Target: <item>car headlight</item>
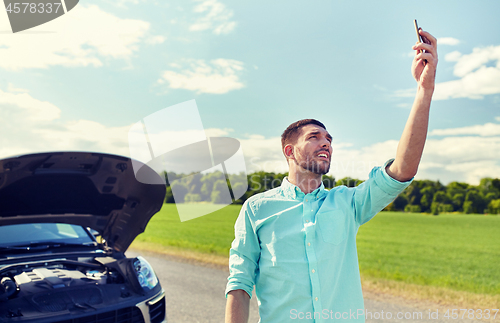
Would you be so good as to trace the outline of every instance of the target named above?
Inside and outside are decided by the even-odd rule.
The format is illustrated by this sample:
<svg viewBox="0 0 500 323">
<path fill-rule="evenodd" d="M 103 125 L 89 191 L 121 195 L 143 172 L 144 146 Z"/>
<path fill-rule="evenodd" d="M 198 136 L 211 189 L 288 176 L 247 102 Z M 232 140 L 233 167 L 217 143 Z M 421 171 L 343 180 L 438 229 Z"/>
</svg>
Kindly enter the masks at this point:
<svg viewBox="0 0 500 323">
<path fill-rule="evenodd" d="M 158 285 L 158 279 L 151 266 L 143 257 L 139 256 L 134 259 L 133 265 L 136 276 L 139 283 L 142 288 L 148 290 L 152 289 Z"/>
</svg>

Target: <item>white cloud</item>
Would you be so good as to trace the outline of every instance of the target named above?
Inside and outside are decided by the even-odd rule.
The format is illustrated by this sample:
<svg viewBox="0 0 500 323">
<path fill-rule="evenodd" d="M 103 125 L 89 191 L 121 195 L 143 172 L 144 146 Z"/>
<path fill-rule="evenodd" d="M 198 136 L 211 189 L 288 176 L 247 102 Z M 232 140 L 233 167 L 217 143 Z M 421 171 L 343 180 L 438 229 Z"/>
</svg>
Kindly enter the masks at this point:
<svg viewBox="0 0 500 323">
<path fill-rule="evenodd" d="M 80 5 L 60 18 L 34 28 L 38 30 L 46 30 L 51 32 L 36 32 L 32 29 L 14 34 L 5 34 L 0 39 L 0 68 L 11 70 L 16 70 L 28 68 L 46 68 L 57 65 L 66 66 L 103 66 L 103 60 L 108 58 L 117 59 L 127 59 L 137 51 L 139 43 L 148 36 L 147 32 L 150 26 L 148 22 L 130 19 L 122 19 L 104 11 L 94 5 L 88 6 Z M 1 26 L 5 31 L 10 29 L 6 16 Z M 153 37 L 154 41 L 159 42 L 158 38 Z"/>
<path fill-rule="evenodd" d="M 239 138 L 245 158 L 247 170 L 249 173 L 257 171 L 265 171 L 279 173 L 288 171 L 288 167 L 285 159 L 281 151 L 281 141 L 280 137 L 276 137 L 266 138 L 260 135 L 249 135 L 242 139 Z"/>
<path fill-rule="evenodd" d="M 500 46 L 490 46 L 481 48 L 474 48 L 471 54 L 464 55 L 457 51 L 450 53 L 445 56 L 446 61 L 455 62 L 454 73 L 459 79 L 436 84 L 436 88 L 434 96 L 434 100 L 444 100 L 454 98 L 460 98 L 481 99 L 486 95 L 488 95 L 500 93 Z"/>
<path fill-rule="evenodd" d="M 158 36 L 153 36 L 146 38 L 145 42 L 149 44 L 159 44 L 163 43 L 166 39 L 164 36 L 156 35 Z"/>
<path fill-rule="evenodd" d="M 161 84 L 167 82 L 169 87 L 175 89 L 185 89 L 202 93 L 223 94 L 233 90 L 243 88 L 244 84 L 239 80 L 239 74 L 244 70 L 243 63 L 235 60 L 225 59 L 216 59 L 207 63 L 203 60 L 185 60 L 183 65 L 188 64 L 190 68 L 177 72 L 169 70 L 163 72 L 161 79 L 157 80 Z M 182 65 L 174 64 L 173 67 L 179 69 Z"/>
<path fill-rule="evenodd" d="M 117 127 L 107 127 L 91 120 L 81 120 L 66 122 L 61 121 L 61 110 L 52 103 L 39 100 L 26 93 L 5 92 L 0 89 L 0 117 L 1 123 L 0 132 L 0 158 L 19 154 L 46 151 L 78 150 L 114 153 L 122 155 L 128 155 L 127 134 L 131 126 Z"/>
<path fill-rule="evenodd" d="M 140 3 L 146 1 L 144 0 L 106 0 L 106 2 L 114 5 L 121 8 L 125 8 L 129 7 L 126 5 L 131 4 L 136 5 Z"/>
<path fill-rule="evenodd" d="M 193 24 L 189 28 L 189 30 L 194 31 L 212 30 L 213 33 L 218 35 L 221 34 L 226 34 L 232 31 L 236 26 L 236 22 L 230 20 L 233 15 L 233 11 L 226 8 L 224 4 L 216 0 L 202 0 L 202 2 L 195 7 L 194 10 L 195 13 L 204 14 L 204 16 L 200 18 Z"/>
<path fill-rule="evenodd" d="M 429 135 L 445 136 L 462 135 L 468 135 L 491 136 L 500 136 L 500 124 L 488 123 L 482 125 L 477 125 L 458 128 L 441 129 L 437 129 L 430 132 Z"/>
<path fill-rule="evenodd" d="M 437 39 L 438 43 L 438 45 L 447 45 L 454 46 L 459 44 L 460 42 L 458 39 L 450 37 L 442 37 Z"/>
<path fill-rule="evenodd" d="M 416 93 L 416 88 L 410 88 L 412 89 L 400 90 L 395 91 L 393 96 L 398 97 L 415 97 Z"/>
<path fill-rule="evenodd" d="M 229 129 L 227 128 L 223 129 L 215 128 L 209 128 L 204 130 L 206 137 L 222 137 L 229 136 L 230 133 L 234 131 L 233 129 Z"/>
<path fill-rule="evenodd" d="M 422 178 L 439 179 L 445 182 L 456 181 L 464 181 L 477 186 L 481 178 L 488 177 L 499 177 L 500 171 L 500 136 L 486 137 L 469 136 L 467 137 L 452 137 L 454 136 L 441 139 L 428 139 L 422 160 L 418 178 Z"/>
<path fill-rule="evenodd" d="M 12 83 L 8 83 L 7 91 L 10 92 L 16 92 L 27 93 L 28 91 L 28 90 L 20 88 L 16 88 Z"/>
</svg>

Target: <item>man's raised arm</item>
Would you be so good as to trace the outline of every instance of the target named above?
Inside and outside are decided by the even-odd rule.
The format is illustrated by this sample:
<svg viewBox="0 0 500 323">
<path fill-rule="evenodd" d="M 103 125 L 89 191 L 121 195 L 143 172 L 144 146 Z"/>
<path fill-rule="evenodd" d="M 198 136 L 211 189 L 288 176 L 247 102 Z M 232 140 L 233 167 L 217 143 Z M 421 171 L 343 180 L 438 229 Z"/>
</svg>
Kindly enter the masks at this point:
<svg viewBox="0 0 500 323">
<path fill-rule="evenodd" d="M 387 168 L 387 173 L 395 179 L 402 182 L 407 181 L 414 177 L 417 172 L 426 139 L 428 126 L 429 113 L 431 101 L 434 90 L 436 69 L 438 61 L 437 50 L 437 40 L 430 34 L 420 29 L 419 31 L 424 41 L 413 46 L 416 54 L 412 64 L 412 73 L 418 84 L 417 93 L 409 117 L 398 145 L 395 161 Z"/>
</svg>

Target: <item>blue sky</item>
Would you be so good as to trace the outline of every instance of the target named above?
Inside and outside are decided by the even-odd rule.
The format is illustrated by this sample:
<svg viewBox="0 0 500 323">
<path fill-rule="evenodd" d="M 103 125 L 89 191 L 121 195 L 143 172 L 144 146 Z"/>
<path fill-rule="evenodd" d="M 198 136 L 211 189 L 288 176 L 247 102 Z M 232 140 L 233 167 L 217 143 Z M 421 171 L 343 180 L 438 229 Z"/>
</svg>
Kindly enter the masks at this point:
<svg viewBox="0 0 500 323">
<path fill-rule="evenodd" d="M 181 1 L 100 0 L 80 2 L 75 8 L 60 18 L 26 31 L 12 34 L 6 13 L 0 11 L 0 157 L 23 153 L 52 150 L 90 150 L 128 155 L 127 132 L 134 123 L 159 110 L 195 98 L 205 128 L 209 135 L 234 137 L 240 140 L 249 170 L 285 171 L 286 163 L 280 152 L 279 135 L 290 123 L 303 118 L 315 118 L 324 122 L 334 139 L 334 156 L 330 174 L 338 178 L 349 176 L 365 179 L 371 166 L 380 165 L 393 156 L 411 106 L 416 85 L 411 75 L 412 47 L 416 40 L 413 19 L 439 39 L 439 60 L 436 91 L 432 105 L 428 140 L 417 179 L 438 179 L 445 183 L 456 180 L 477 184 L 481 177 L 500 177 L 500 26 L 498 1 L 423 1 L 419 2 L 399 1 L 276 1 L 270 2 L 209 0 Z"/>
</svg>

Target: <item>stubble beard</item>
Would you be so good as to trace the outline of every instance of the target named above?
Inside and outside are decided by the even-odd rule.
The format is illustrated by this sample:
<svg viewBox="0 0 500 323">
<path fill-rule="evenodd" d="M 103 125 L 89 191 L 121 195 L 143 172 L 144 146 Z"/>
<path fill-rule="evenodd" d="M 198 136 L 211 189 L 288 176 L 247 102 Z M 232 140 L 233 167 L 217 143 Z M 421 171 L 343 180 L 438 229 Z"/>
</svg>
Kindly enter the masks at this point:
<svg viewBox="0 0 500 323">
<path fill-rule="evenodd" d="M 295 161 L 298 166 L 302 169 L 313 173 L 319 175 L 324 175 L 328 173 L 330 166 L 330 162 L 318 162 L 315 160 L 309 157 L 308 156 L 305 160 Z"/>
</svg>

